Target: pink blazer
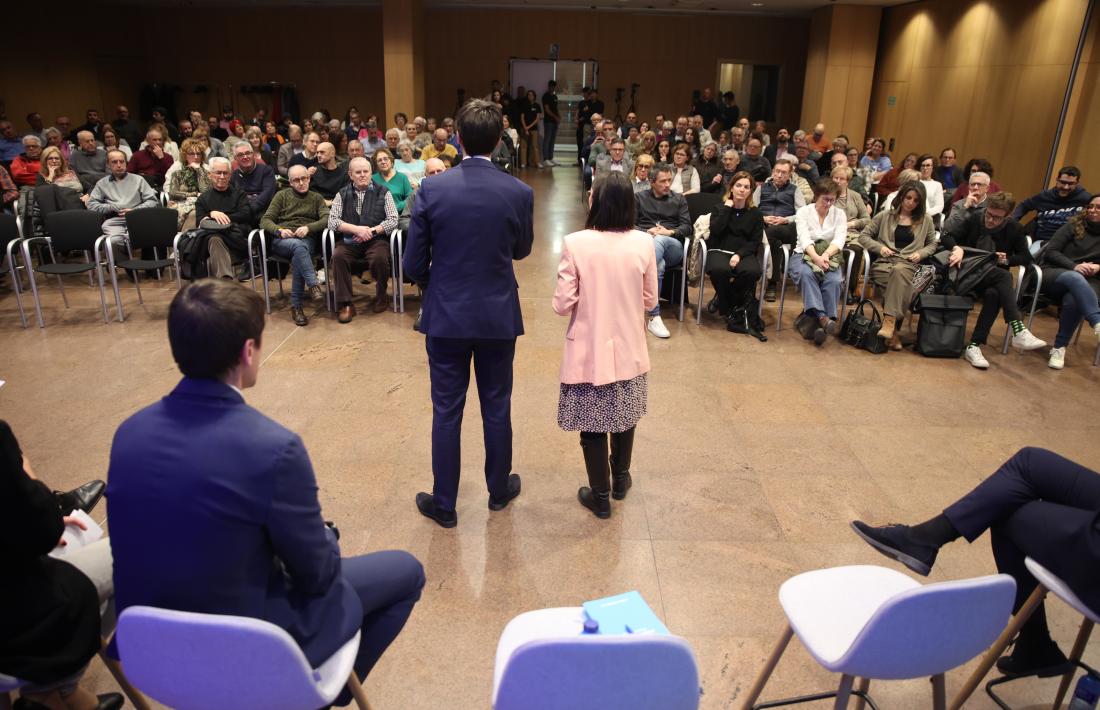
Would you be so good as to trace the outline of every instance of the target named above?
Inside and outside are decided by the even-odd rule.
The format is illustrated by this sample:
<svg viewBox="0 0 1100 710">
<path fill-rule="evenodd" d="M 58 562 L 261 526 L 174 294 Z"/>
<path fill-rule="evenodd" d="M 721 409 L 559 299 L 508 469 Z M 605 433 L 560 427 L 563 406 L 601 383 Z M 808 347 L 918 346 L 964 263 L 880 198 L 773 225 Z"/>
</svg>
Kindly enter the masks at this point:
<svg viewBox="0 0 1100 710">
<path fill-rule="evenodd" d="M 628 380 L 650 370 L 643 314 L 658 302 L 656 260 L 651 236 L 642 232 L 601 232 L 586 230 L 566 235 L 564 241 L 553 305 L 556 314 L 571 316 L 567 332 L 560 381 L 567 384 L 588 383 L 599 385 Z"/>
</svg>

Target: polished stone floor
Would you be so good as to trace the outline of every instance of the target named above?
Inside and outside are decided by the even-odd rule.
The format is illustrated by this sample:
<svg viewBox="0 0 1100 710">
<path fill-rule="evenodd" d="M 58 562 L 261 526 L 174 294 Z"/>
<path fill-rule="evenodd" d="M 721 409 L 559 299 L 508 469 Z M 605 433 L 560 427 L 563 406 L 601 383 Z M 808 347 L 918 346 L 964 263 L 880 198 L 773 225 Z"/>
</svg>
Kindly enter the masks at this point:
<svg viewBox="0 0 1100 710">
<path fill-rule="evenodd" d="M 483 457 L 476 395 L 468 401 L 458 528 L 446 531 L 415 513 L 414 494 L 430 487 L 430 401 L 423 337 L 411 330 L 417 302 L 411 289 L 405 314 L 361 315 L 347 326 L 320 312 L 307 328 L 294 327 L 285 301 L 277 301 L 265 335 L 265 360 L 258 386 L 246 392 L 248 402 L 303 436 L 317 473 L 326 517 L 339 523 L 347 556 L 394 547 L 412 551 L 426 566 L 428 585 L 405 630 L 365 684 L 376 709 L 460 709 L 489 707 L 495 644 L 507 620 L 529 609 L 564 606 L 636 588 L 674 632 L 688 639 L 698 658 L 705 708 L 736 708 L 785 623 L 776 595 L 782 581 L 803 571 L 844 564 L 892 564 L 858 541 L 847 527 L 853 517 L 876 522 L 923 520 L 972 487 L 1021 445 L 1041 445 L 1097 468 L 1100 446 L 1092 396 L 1100 378 L 1087 337 L 1069 351 L 1066 370 L 1050 371 L 1042 353 L 987 353 L 993 368 L 981 373 L 961 361 L 928 360 L 909 351 L 873 357 L 833 342 L 818 350 L 788 326 L 798 310 L 796 293 L 787 304 L 784 332 L 764 343 L 728 333 L 714 317 L 680 324 L 666 311 L 671 340 L 651 339 L 650 413 L 639 426 L 633 468 L 635 488 L 608 521 L 599 521 L 578 506 L 574 494 L 585 478 L 576 435 L 555 427 L 557 380 L 565 322 L 550 310 L 561 238 L 584 223 L 575 169 L 563 167 L 527 175 L 536 192 L 536 244 L 531 256 L 517 265 L 527 333 L 518 343 L 514 397 L 515 470 L 523 475 L 523 494 L 504 512 L 489 514 L 481 472 Z M 94 291 L 73 279 L 68 291 L 72 307 L 65 311 L 54 284 L 45 286 L 46 329 L 21 329 L 13 297 L 5 286 L 0 295 L 0 414 L 10 421 L 40 475 L 59 489 L 105 474 L 112 434 L 123 418 L 167 392 L 179 378 L 165 338 L 166 308 L 174 288 L 149 286 L 141 308 L 130 286 L 123 287 L 128 320 L 103 325 Z M 817 668 L 795 640 L 764 693 L 767 699 L 833 687 L 837 679 Z M 929 581 L 959 579 L 995 571 L 987 539 L 946 547 Z M 930 706 L 927 680 L 873 683 L 871 690 L 883 709 Z M 1054 697 L 1054 681 L 1029 681 L 1005 692 L 1014 707 L 1036 707 Z M 1049 610 L 1054 633 L 1067 652 L 1079 620 L 1056 601 Z M 97 659 L 88 678 L 101 693 L 114 684 Z M 1035 331 L 1053 339 L 1054 318 L 1039 316 Z M 949 697 L 964 679 L 964 668 L 948 675 Z M 1100 641 L 1093 641 L 1086 659 L 1100 665 Z M 994 707 L 983 694 L 967 707 Z M 764 318 L 774 325 L 775 309 L 769 305 Z"/>
</svg>

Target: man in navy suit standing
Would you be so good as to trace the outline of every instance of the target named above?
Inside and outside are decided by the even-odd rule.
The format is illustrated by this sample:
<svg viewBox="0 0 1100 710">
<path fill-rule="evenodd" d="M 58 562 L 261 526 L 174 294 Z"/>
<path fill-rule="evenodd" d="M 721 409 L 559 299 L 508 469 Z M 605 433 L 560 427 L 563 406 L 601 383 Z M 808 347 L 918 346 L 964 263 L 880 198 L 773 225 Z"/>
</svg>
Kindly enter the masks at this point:
<svg viewBox="0 0 1100 710">
<path fill-rule="evenodd" d="M 336 530 L 323 521 L 315 476 L 301 438 L 246 404 L 240 390 L 253 386 L 259 373 L 265 301 L 251 290 L 224 280 L 207 279 L 189 284 L 173 298 L 167 320 L 172 353 L 184 377 L 168 396 L 131 416 L 118 428 L 112 446 L 107 491 L 117 611 L 137 604 L 190 612 L 246 616 L 269 621 L 289 631 L 315 669 L 361 630 L 362 634 L 354 668 L 362 680 L 403 627 L 426 581 L 419 561 L 404 551 L 384 551 L 341 560 Z M 335 704 L 351 702 L 346 688 Z"/>
<path fill-rule="evenodd" d="M 411 280 L 429 285 L 425 293 L 420 330 L 426 337 L 433 407 L 432 444 L 434 490 L 416 495 L 417 510 L 447 529 L 457 524 L 456 503 L 460 471 L 460 433 L 472 358 L 481 406 L 486 454 L 485 471 L 490 510 L 501 510 L 520 493 L 520 476 L 512 472 L 512 436 L 510 409 L 515 341 L 524 332 L 513 262 L 530 254 L 533 240 L 533 192 L 527 185 L 497 169 L 489 159 L 503 132 L 501 108 L 485 100 L 473 99 L 462 107 L 456 119 L 458 138 L 467 157 L 453 169 L 424 181 L 418 191 L 404 254 L 404 270 Z"/>
</svg>

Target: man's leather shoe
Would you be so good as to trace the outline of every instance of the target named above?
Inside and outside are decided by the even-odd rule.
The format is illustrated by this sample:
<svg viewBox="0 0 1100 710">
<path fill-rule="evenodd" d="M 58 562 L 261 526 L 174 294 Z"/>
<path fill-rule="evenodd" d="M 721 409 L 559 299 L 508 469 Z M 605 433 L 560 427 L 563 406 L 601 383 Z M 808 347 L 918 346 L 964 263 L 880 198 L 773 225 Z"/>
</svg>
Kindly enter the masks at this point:
<svg viewBox="0 0 1100 710">
<path fill-rule="evenodd" d="M 309 287 L 308 292 L 311 300 L 317 301 L 320 300 L 324 300 L 325 296 L 325 291 L 320 284 L 316 284 Z"/>
<path fill-rule="evenodd" d="M 420 328 L 422 313 L 422 308 L 418 313 L 413 325 L 413 330 L 419 332 Z"/>
<path fill-rule="evenodd" d="M 299 326 L 304 326 L 308 325 L 308 319 L 304 312 L 304 309 L 300 307 L 292 307 L 291 312 L 294 323 Z"/>
<path fill-rule="evenodd" d="M 106 485 L 104 481 L 96 479 L 82 485 L 68 492 L 53 492 L 62 513 L 66 515 L 75 510 L 80 510 L 88 514 L 97 504 L 103 495 Z"/>
<path fill-rule="evenodd" d="M 996 667 L 1002 674 L 1016 676 L 1028 676 L 1033 675 L 1043 678 L 1059 676 L 1073 668 L 1072 664 L 1052 639 L 1034 643 L 1022 643 L 1018 637 L 1011 653 L 996 660 Z"/>
<path fill-rule="evenodd" d="M 939 548 L 935 546 L 920 543 L 913 540 L 909 534 L 910 528 L 904 525 L 871 526 L 861 521 L 852 521 L 851 526 L 858 536 L 882 554 L 901 563 L 917 574 L 927 577 L 935 562 Z"/>
<path fill-rule="evenodd" d="M 388 310 L 390 303 L 389 298 L 384 295 L 379 295 L 372 300 L 371 307 L 373 314 L 381 313 Z"/>
<path fill-rule="evenodd" d="M 353 319 L 356 314 L 356 310 L 353 304 L 350 303 L 340 308 L 338 315 L 338 322 L 344 324 L 348 323 Z"/>
<path fill-rule="evenodd" d="M 489 496 L 488 506 L 490 510 L 495 511 L 503 510 L 511 500 L 517 497 L 521 491 L 521 480 L 518 474 L 512 473 L 508 475 L 507 484 L 507 492 L 500 499 L 493 496 Z"/>
<path fill-rule="evenodd" d="M 416 495 L 416 504 L 419 512 L 423 515 L 433 520 L 439 525 L 444 528 L 454 528 L 457 524 L 457 513 L 454 511 L 447 511 L 437 508 L 434 500 L 434 496 L 429 493 L 421 492 Z"/>
</svg>

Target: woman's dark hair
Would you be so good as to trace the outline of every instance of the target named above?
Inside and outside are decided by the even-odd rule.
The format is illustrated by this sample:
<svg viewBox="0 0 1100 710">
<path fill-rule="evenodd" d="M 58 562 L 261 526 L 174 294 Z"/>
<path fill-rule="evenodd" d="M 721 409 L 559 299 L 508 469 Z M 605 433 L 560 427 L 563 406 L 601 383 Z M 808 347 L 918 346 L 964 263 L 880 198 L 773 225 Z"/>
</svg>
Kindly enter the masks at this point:
<svg viewBox="0 0 1100 710">
<path fill-rule="evenodd" d="M 917 205 L 911 213 L 911 217 L 914 222 L 922 221 L 925 215 L 927 197 L 924 186 L 921 182 L 908 182 L 902 185 L 895 196 L 890 210 L 896 215 L 900 214 L 902 204 L 907 196 L 910 192 L 914 192 L 918 195 Z"/>
<path fill-rule="evenodd" d="M 824 195 L 830 195 L 835 198 L 839 193 L 839 186 L 830 178 L 822 178 L 813 183 L 812 188 L 815 201 L 820 197 Z"/>
<path fill-rule="evenodd" d="M 260 346 L 264 326 L 265 307 L 263 298 L 256 292 L 232 282 L 219 279 L 202 279 L 189 284 L 176 294 L 170 305 L 168 316 L 168 334 L 173 357 L 182 373 L 188 377 L 200 379 L 221 379 L 238 364 L 241 351 L 247 340 L 252 339 Z"/>
<path fill-rule="evenodd" d="M 981 158 L 971 158 L 965 165 L 963 171 L 963 175 L 967 180 L 974 170 L 986 173 L 992 181 L 993 175 L 993 167 L 987 159 Z"/>
<path fill-rule="evenodd" d="M 633 186 L 627 176 L 620 172 L 611 172 L 593 185 L 591 206 L 585 224 L 586 228 L 601 231 L 628 231 L 634 229 L 635 217 L 635 203 Z"/>
<path fill-rule="evenodd" d="M 917 158 L 917 162 L 915 168 L 920 172 L 920 166 L 927 160 L 933 160 L 933 169 L 937 168 L 935 156 L 925 153 L 927 154 L 923 154 Z"/>
<path fill-rule="evenodd" d="M 500 107 L 493 103 L 482 99 L 471 99 L 463 105 L 455 119 L 455 127 L 465 151 L 471 156 L 486 155 L 490 154 L 500 141 L 503 130 L 502 113 Z"/>
</svg>

